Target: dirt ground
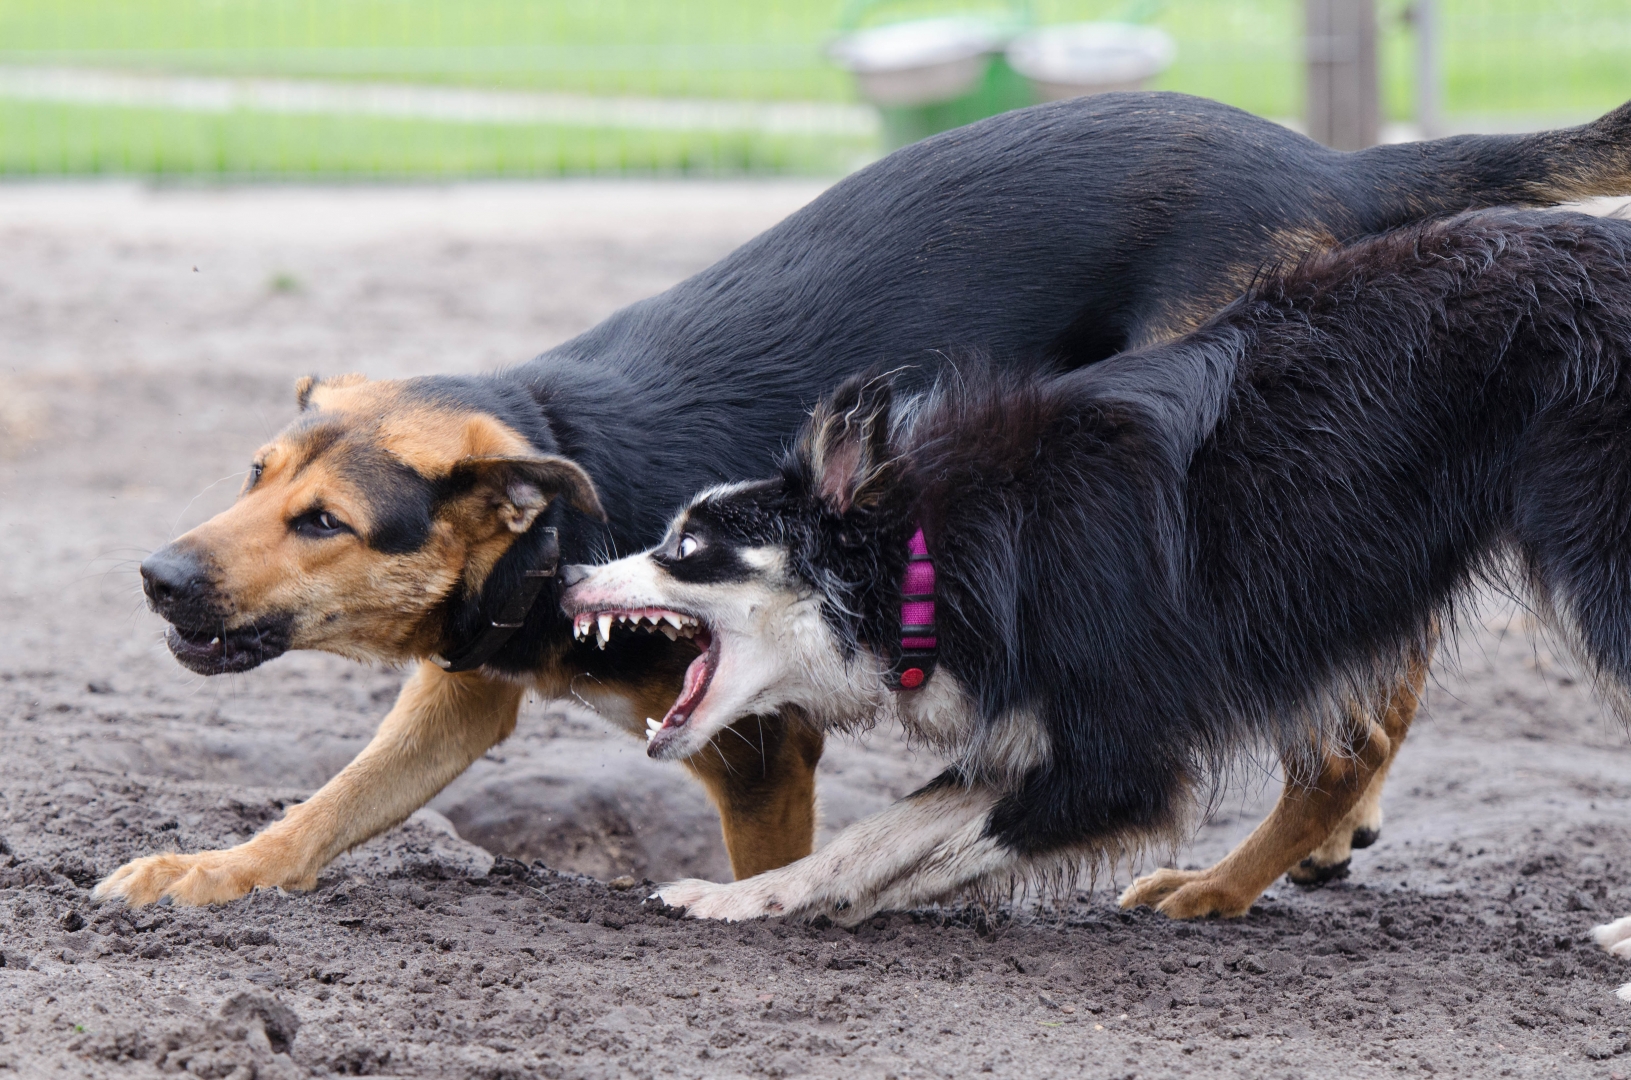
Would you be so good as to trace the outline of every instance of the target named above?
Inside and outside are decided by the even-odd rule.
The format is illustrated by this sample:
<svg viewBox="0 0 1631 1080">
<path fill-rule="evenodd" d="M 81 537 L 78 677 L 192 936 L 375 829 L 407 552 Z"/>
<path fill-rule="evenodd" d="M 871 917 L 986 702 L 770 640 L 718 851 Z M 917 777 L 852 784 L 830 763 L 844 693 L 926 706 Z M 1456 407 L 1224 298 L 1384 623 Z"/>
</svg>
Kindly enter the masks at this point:
<svg viewBox="0 0 1631 1080">
<path fill-rule="evenodd" d="M 1393 773 L 1382 841 L 1357 855 L 1350 879 L 1316 891 L 1279 885 L 1243 920 L 1182 924 L 1112 906 L 1118 879 L 1049 906 L 890 914 L 857 931 L 775 922 L 728 926 L 674 921 L 608 879 L 725 874 L 714 818 L 688 781 L 582 711 L 532 702 L 517 733 L 404 827 L 341 859 L 309 895 L 262 894 L 216 910 L 93 908 L 88 887 L 130 856 L 235 843 L 316 787 L 360 748 L 394 695 L 402 674 L 297 654 L 245 675 L 204 681 L 173 663 L 141 602 L 134 567 L 141 554 L 228 503 L 252 449 L 292 413 L 292 378 L 308 371 L 393 374 L 476 369 L 523 358 L 709 262 L 814 194 L 810 185 L 559 184 L 550 186 L 149 192 L 121 185 L 0 187 L 0 781 L 0 1077 L 193 1075 L 247 1080 L 329 1074 L 483 1078 L 639 1076 L 1092 1077 L 1631 1076 L 1631 1008 L 1611 993 L 1631 970 L 1587 945 L 1590 925 L 1631 911 L 1631 743 L 1512 612 L 1493 604 L 1437 669 L 1425 712 Z M 882 731 L 833 749 L 820 780 L 827 832 L 876 810 L 937 769 Z M 1272 776 L 1248 763 L 1179 862 L 1199 866 L 1244 835 L 1273 798 Z"/>
</svg>

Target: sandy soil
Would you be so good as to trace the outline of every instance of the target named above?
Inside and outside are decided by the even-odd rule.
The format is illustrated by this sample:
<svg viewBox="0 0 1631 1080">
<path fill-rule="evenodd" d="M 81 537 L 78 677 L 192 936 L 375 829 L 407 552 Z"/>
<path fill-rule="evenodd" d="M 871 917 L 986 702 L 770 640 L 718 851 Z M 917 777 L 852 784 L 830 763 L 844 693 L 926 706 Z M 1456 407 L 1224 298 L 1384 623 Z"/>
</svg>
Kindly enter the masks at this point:
<svg viewBox="0 0 1631 1080">
<path fill-rule="evenodd" d="M 810 186 L 588 184 L 381 191 L 146 191 L 122 186 L 0 188 L 0 560 L 0 1076 L 140 1076 L 178 1072 L 241 1079 L 335 1074 L 458 1077 L 696 1076 L 1341 1077 L 1394 1075 L 1631 1077 L 1631 1008 L 1611 995 L 1627 970 L 1584 942 L 1590 924 L 1631 910 L 1631 745 L 1513 613 L 1493 605 L 1436 672 L 1426 711 L 1393 774 L 1385 833 L 1344 882 L 1314 892 L 1278 886 L 1244 920 L 1187 925 L 1114 909 L 1112 881 L 1047 907 L 919 912 L 878 918 L 859 931 L 780 923 L 727 926 L 674 922 L 610 879 L 725 873 L 714 820 L 689 782 L 583 712 L 532 702 L 517 733 L 407 825 L 338 861 L 310 895 L 263 894 L 217 910 L 92 908 L 88 886 L 135 854 L 232 844 L 317 786 L 363 744 L 402 678 L 322 656 L 292 655 L 244 676 L 202 681 L 173 664 L 140 600 L 133 566 L 142 553 L 226 504 L 252 448 L 292 413 L 291 379 L 307 371 L 361 370 L 377 375 L 475 369 L 525 357 L 713 259 L 814 194 Z M 833 749 L 821 778 L 827 831 L 877 809 L 937 768 L 884 731 Z M 1179 862 L 1204 864 L 1248 831 L 1273 795 L 1272 776 L 1248 762 Z"/>
</svg>

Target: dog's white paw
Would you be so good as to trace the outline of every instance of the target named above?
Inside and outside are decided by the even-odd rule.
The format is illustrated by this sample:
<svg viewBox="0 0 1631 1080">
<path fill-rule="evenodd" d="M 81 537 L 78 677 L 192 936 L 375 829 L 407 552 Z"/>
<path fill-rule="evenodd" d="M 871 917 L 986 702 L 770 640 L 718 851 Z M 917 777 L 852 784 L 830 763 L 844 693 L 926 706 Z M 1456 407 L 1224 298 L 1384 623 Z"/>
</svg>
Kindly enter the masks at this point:
<svg viewBox="0 0 1631 1080">
<path fill-rule="evenodd" d="M 1591 935 L 1595 943 L 1612 954 L 1621 958 L 1631 958 L 1631 915 L 1592 928 Z"/>
<path fill-rule="evenodd" d="M 684 908 L 689 918 L 739 921 L 783 914 L 783 906 L 771 891 L 757 878 L 749 878 L 742 881 L 722 884 L 696 879 L 688 879 L 663 885 L 652 897 L 670 906 Z"/>
</svg>

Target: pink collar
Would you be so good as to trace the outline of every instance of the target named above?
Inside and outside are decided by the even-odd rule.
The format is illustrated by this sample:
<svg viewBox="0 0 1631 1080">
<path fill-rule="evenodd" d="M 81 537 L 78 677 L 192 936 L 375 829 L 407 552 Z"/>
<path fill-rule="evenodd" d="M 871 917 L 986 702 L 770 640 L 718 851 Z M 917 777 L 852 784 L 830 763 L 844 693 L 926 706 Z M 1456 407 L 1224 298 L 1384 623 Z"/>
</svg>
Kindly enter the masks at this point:
<svg viewBox="0 0 1631 1080">
<path fill-rule="evenodd" d="M 918 527 L 908 542 L 909 563 L 902 583 L 900 654 L 885 678 L 891 688 L 897 690 L 913 690 L 922 686 L 934 671 L 937 651 L 935 592 L 935 570 L 922 529 Z"/>
</svg>

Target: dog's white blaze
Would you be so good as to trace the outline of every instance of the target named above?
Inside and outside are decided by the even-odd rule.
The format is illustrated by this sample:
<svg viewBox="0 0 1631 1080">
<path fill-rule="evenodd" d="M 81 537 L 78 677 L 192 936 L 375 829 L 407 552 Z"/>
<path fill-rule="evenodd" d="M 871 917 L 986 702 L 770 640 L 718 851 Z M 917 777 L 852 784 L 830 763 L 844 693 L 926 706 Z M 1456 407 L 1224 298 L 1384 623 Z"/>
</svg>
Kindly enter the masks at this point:
<svg viewBox="0 0 1631 1080">
<path fill-rule="evenodd" d="M 693 917 L 738 920 L 775 915 L 829 914 L 839 922 L 854 924 L 881 910 L 912 907 L 947 897 L 1011 869 L 1016 861 L 1012 853 L 985 834 L 986 819 L 999 795 L 986 787 L 946 787 L 908 797 L 883 812 L 847 828 L 819 852 L 777 870 L 729 884 L 690 880 L 665 885 L 657 894 L 667 904 L 686 907 Z"/>
</svg>

